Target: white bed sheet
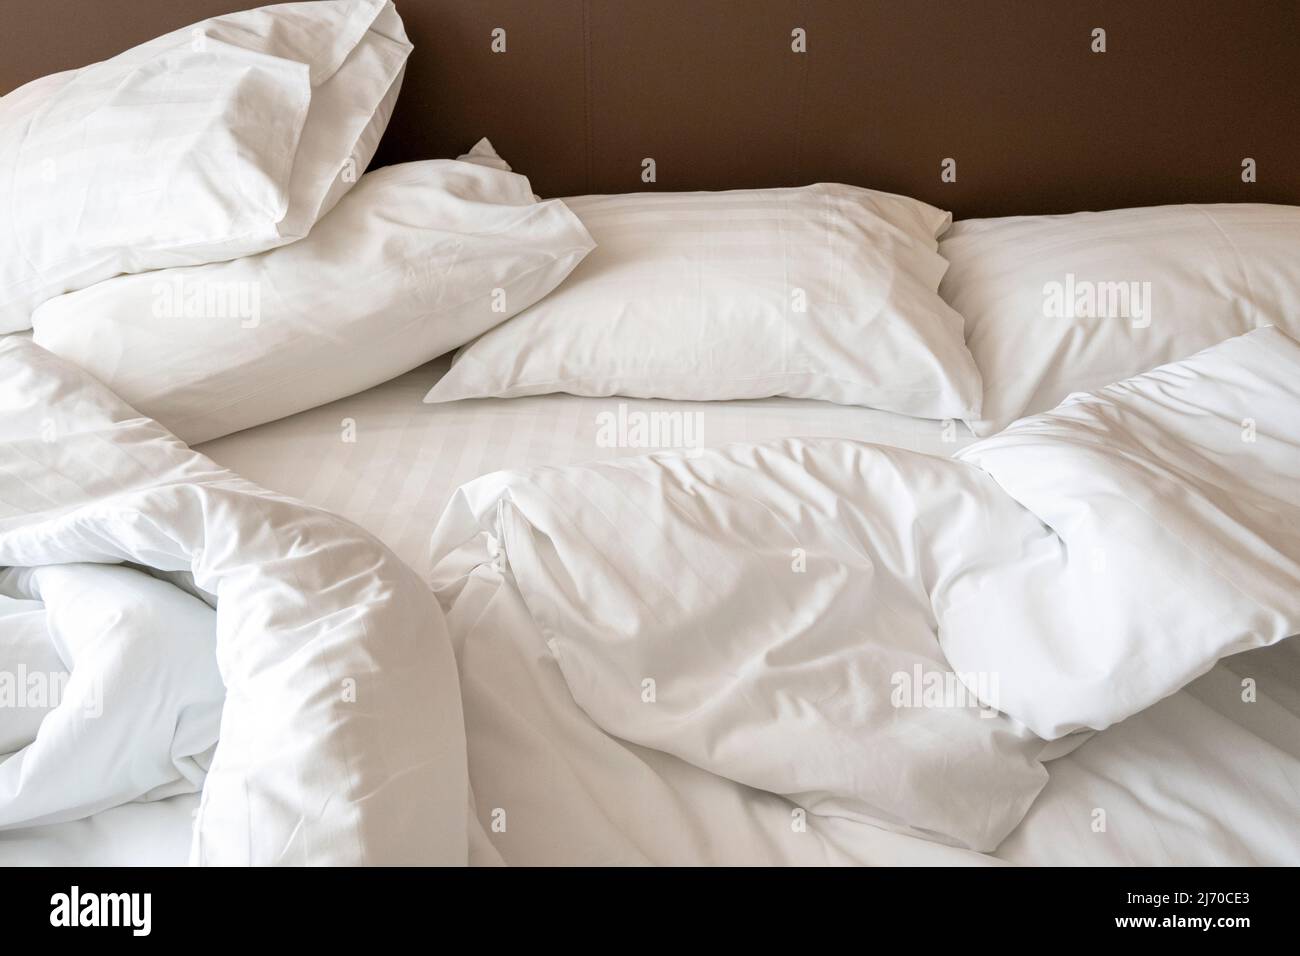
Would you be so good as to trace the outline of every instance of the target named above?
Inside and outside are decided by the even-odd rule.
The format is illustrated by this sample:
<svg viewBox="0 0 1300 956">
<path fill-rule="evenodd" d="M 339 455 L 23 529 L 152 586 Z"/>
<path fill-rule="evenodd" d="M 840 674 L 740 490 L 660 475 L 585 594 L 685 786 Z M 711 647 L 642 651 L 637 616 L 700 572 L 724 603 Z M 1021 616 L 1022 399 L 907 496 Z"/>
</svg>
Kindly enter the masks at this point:
<svg viewBox="0 0 1300 956">
<path fill-rule="evenodd" d="M 557 663 L 513 587 L 488 585 L 468 600 L 462 592 L 465 618 L 453 622 L 469 740 L 470 773 L 480 820 L 487 824 L 499 808 L 506 811 L 507 830 L 487 838 L 507 863 L 979 865 L 1004 862 L 1032 865 L 1215 865 L 1294 864 L 1300 860 L 1300 732 L 1300 648 L 1293 642 L 1238 656 L 1150 709 L 1093 737 L 1073 753 L 1049 764 L 1049 782 L 1021 824 L 992 856 L 956 849 L 842 819 L 808 816 L 802 833 L 792 829 L 792 804 L 777 796 L 743 787 L 660 752 L 630 745 L 603 734 L 572 700 Z M 1246 705 L 1240 700 L 1242 676 L 1257 679 L 1259 701 Z"/>
<path fill-rule="evenodd" d="M 150 803 L 130 803 L 97 814 L 86 819 L 9 831 L 0 831 L 0 866 L 171 866 L 184 864 L 188 858 L 192 827 L 199 804 L 199 794 L 185 794 Z"/>
<path fill-rule="evenodd" d="M 376 388 L 294 416 L 204 444 L 198 449 L 262 486 L 286 492 L 347 517 L 373 532 L 424 575 L 428 570 L 428 536 L 455 489 L 469 480 L 500 469 L 567 464 L 667 449 L 602 445 L 602 415 L 618 416 L 620 405 L 629 413 L 698 414 L 703 445 L 801 436 L 854 438 L 947 456 L 976 440 L 963 423 L 917 419 L 893 413 L 816 401 L 779 398 L 731 402 L 687 402 L 550 395 L 523 398 L 473 400 L 441 405 L 422 404 L 423 396 L 450 365 L 445 357 Z"/>
<path fill-rule="evenodd" d="M 529 648 L 518 624 L 488 633 L 515 633 L 514 642 L 482 647 L 477 673 L 501 678 L 465 688 L 472 782 L 486 835 L 473 855 L 477 862 L 815 864 L 1235 864 L 1300 862 L 1300 652 L 1293 641 L 1230 659 L 1181 692 L 1100 735 L 1050 766 L 1051 780 L 1025 820 L 993 857 L 954 849 L 847 821 L 815 819 L 803 834 L 792 830 L 789 802 L 721 779 L 661 753 L 635 748 L 601 734 L 572 702 L 544 645 Z M 422 574 L 428 573 L 430 531 L 456 486 L 494 470 L 645 453 L 654 449 L 602 445 L 598 440 L 602 412 L 700 412 L 704 445 L 799 436 L 847 437 L 946 455 L 974 441 L 965 427 L 798 399 L 696 404 L 558 395 L 428 406 L 420 400 L 447 365 L 445 358 L 357 396 L 209 443 L 199 450 L 257 483 L 342 514 L 375 533 Z M 184 862 L 188 838 L 187 798 L 116 810 L 82 822 L 0 836 L 0 862 Z M 504 803 L 510 808 L 506 833 L 491 832 L 492 812 Z M 1248 676 L 1257 682 L 1258 702 L 1243 706 L 1241 681 Z M 514 614 L 506 601 L 495 613 Z"/>
</svg>

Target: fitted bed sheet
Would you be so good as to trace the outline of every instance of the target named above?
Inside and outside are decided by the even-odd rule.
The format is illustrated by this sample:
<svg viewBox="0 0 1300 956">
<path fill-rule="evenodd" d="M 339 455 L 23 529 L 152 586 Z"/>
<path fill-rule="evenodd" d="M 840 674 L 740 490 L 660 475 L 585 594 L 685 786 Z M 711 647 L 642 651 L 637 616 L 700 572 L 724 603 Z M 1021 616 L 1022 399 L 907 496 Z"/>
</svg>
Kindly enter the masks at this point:
<svg viewBox="0 0 1300 956">
<path fill-rule="evenodd" d="M 479 819 L 484 825 L 471 856 L 479 863 L 976 864 L 1300 864 L 1300 651 L 1290 642 L 1229 659 L 1180 692 L 1050 763 L 1050 781 L 1025 820 L 994 855 L 975 854 L 847 821 L 816 818 L 800 832 L 791 826 L 791 804 L 779 797 L 742 787 L 668 756 L 624 743 L 601 733 L 573 703 L 543 642 L 530 638 L 527 620 L 510 593 L 503 593 L 471 631 L 473 659 L 462 648 L 471 777 Z M 344 515 L 376 534 L 422 574 L 429 572 L 429 534 L 458 485 L 495 470 L 655 452 L 608 424 L 655 412 L 699 414 L 701 444 L 819 436 L 853 438 L 947 456 L 975 440 L 963 425 L 801 400 L 689 403 L 557 395 L 430 406 L 420 400 L 446 367 L 445 358 L 356 396 L 206 444 L 199 450 L 257 483 Z M 184 863 L 195 796 L 113 810 L 84 821 L 0 835 L 0 862 Z M 502 803 L 511 808 L 506 833 L 492 832 L 490 822 Z M 1241 700 L 1245 679 L 1255 681 L 1257 701 Z"/>
<path fill-rule="evenodd" d="M 428 536 L 455 490 L 463 483 L 499 469 L 557 465 L 678 449 L 638 446 L 632 425 L 638 416 L 693 416 L 697 426 L 680 434 L 707 446 L 802 436 L 851 438 L 947 456 L 975 440 L 964 424 L 913 418 L 893 413 L 816 401 L 781 398 L 730 402 L 684 402 L 556 395 L 423 405 L 423 396 L 449 367 L 446 357 L 375 388 L 294 416 L 204 444 L 199 449 L 227 467 L 270 489 L 284 491 L 352 519 L 378 536 L 422 574 L 428 571 Z M 630 425 L 611 434 L 607 424 L 621 419 Z M 661 434 L 675 431 L 664 417 Z"/>
</svg>

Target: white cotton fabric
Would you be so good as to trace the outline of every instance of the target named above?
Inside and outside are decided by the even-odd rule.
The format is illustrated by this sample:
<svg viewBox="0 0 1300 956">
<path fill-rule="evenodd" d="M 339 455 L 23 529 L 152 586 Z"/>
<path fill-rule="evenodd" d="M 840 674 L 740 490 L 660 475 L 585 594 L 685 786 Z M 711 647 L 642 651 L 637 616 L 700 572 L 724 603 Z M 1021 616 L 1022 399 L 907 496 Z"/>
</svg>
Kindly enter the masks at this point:
<svg viewBox="0 0 1300 956">
<path fill-rule="evenodd" d="M 0 99 L 0 275 L 0 332 L 29 328 L 32 310 L 49 298 L 124 273 L 234 259 L 297 240 L 351 188 L 370 160 L 393 109 L 410 46 L 393 3 L 382 0 L 322 0 L 278 5 L 219 16 L 162 36 L 100 63 L 36 80 Z"/>
<path fill-rule="evenodd" d="M 376 540 L 345 520 L 259 488 L 220 468 L 123 403 L 94 379 L 21 336 L 0 341 L 0 567 L 45 569 L 53 565 L 129 563 L 168 575 L 191 574 L 196 594 L 215 597 L 215 656 L 225 693 L 219 741 L 206 776 L 194 833 L 193 860 L 205 864 L 335 864 L 464 863 L 468 853 L 465 737 L 455 664 L 437 605 L 424 582 Z M 155 582 L 190 600 L 169 581 Z"/>
<path fill-rule="evenodd" d="M 677 455 L 491 475 L 465 486 L 450 505 L 434 535 L 435 586 L 445 606 L 452 607 L 473 579 L 510 575 L 577 704 L 601 729 L 621 739 L 667 753 L 739 783 L 786 796 L 809 814 L 851 819 L 978 850 L 992 850 L 1016 826 L 1048 778 L 1039 758 L 1044 743 L 965 694 L 942 656 L 930 596 L 948 587 L 992 535 L 1030 540 L 1043 535 L 1040 524 L 982 473 L 961 463 L 851 442 L 792 440 L 768 445 L 735 445 L 690 457 Z M 922 707 L 927 683 L 942 681 L 961 695 Z"/>
<path fill-rule="evenodd" d="M 974 571 L 937 606 L 945 654 L 958 671 L 978 665 L 1001 673 L 1001 708 L 1044 737 L 1055 738 L 1081 728 L 1103 729 L 1169 695 L 1226 656 L 1272 644 L 1300 629 L 1300 343 L 1269 327 L 1227 341 L 1195 355 L 1093 393 L 1073 396 L 1051 412 L 1022 420 L 994 437 L 967 447 L 955 457 L 978 466 L 1053 531 L 1053 539 L 1018 563 L 988 564 Z"/>
<path fill-rule="evenodd" d="M 1184 690 L 1104 732 L 1047 766 L 1050 779 L 1020 824 L 991 855 L 971 852 L 850 819 L 805 813 L 798 829 L 792 800 L 730 781 L 673 756 L 609 736 L 577 705 L 511 575 L 484 567 L 468 580 L 447 618 L 461 671 L 475 809 L 495 852 L 510 865 L 824 866 L 829 865 L 1102 865 L 1294 865 L 1300 861 L 1300 821 L 1294 811 L 1300 782 L 1300 642 L 1290 641 L 1228 658 Z M 21 859 L 24 846 L 6 847 L 0 834 L 0 858 Z M 506 831 L 490 829 L 501 808 L 510 808 Z M 1096 829 L 1098 807 L 1106 808 L 1106 830 Z M 1243 701 L 1246 677 L 1258 693 Z M 471 862 L 490 862 L 489 854 L 471 855 Z"/>
<path fill-rule="evenodd" d="M 0 829 L 75 820 L 135 800 L 155 800 L 200 789 L 218 736 L 224 691 L 215 656 L 215 613 L 206 603 L 139 570 L 114 565 L 66 564 L 37 568 L 0 570 L 0 595 L 42 602 L 51 644 L 69 677 L 59 691 L 57 704 L 44 718 L 33 740 L 0 764 Z"/>
<path fill-rule="evenodd" d="M 573 197 L 565 200 L 592 234 L 597 248 L 551 296 L 460 350 L 449 373 L 427 394 L 428 402 L 560 392 L 701 401 L 790 396 L 872 407 L 928 418 L 974 417 L 981 401 L 979 375 L 962 339 L 962 319 L 935 293 L 947 263 L 936 253 L 936 238 L 951 222 L 948 213 L 905 197 L 835 183 L 797 188 Z"/>
<path fill-rule="evenodd" d="M 977 435 L 989 436 L 1023 415 L 1049 410 L 1072 392 L 1099 389 L 1267 324 L 1300 336 L 1300 207 L 1256 204 L 1166 206 L 1048 216 L 1030 216 L 958 221 L 943 238 L 939 252 L 951 263 L 939 292 L 964 317 L 966 341 L 983 377 L 983 410 L 967 422 Z"/>
<path fill-rule="evenodd" d="M 508 581 L 478 587 L 496 589 L 497 597 L 469 623 L 470 601 L 457 601 L 468 618 L 451 627 L 460 651 L 468 651 L 462 681 L 475 812 L 488 831 L 486 848 L 479 840 L 470 862 L 527 865 L 997 865 L 1080 866 L 1295 865 L 1300 859 L 1300 824 L 1295 815 L 1295 795 L 1300 785 L 1300 642 L 1288 641 L 1226 659 L 1191 685 L 1049 764 L 1050 780 L 1024 819 L 992 857 L 846 819 L 810 816 L 801 832 L 792 828 L 794 806 L 782 797 L 736 784 L 665 754 L 631 745 L 602 733 L 576 705 L 525 611 L 521 622 L 507 616 Z M 70 823 L 0 831 L 0 865 L 175 865 L 186 860 L 195 794 L 147 803 L 133 803 Z M 511 807 L 506 830 L 489 828 L 496 810 Z M 1107 809 L 1106 830 L 1095 829 L 1097 807 Z M 1257 695 L 1243 701 L 1244 679 L 1253 680 Z"/>
<path fill-rule="evenodd" d="M 998 865 L 1293 865 L 1300 860 L 1300 826 L 1293 808 L 1300 788 L 1300 642 L 1288 641 L 1229 657 L 1181 691 L 1093 737 L 1085 746 L 1048 764 L 1050 779 L 1019 826 L 989 856 L 894 832 L 852 819 L 806 815 L 804 830 L 794 830 L 791 800 L 727 780 L 672 756 L 609 736 L 580 709 L 509 575 L 482 567 L 459 594 L 449 615 L 465 714 L 474 817 L 488 832 L 469 859 L 522 865 Z M 446 359 L 358 395 L 207 444 L 203 453 L 259 484 L 345 516 L 370 530 L 424 575 L 429 565 L 428 535 L 456 486 L 490 471 L 643 454 L 649 449 L 600 444 L 597 416 L 627 403 L 630 412 L 700 411 L 707 445 L 807 435 L 852 438 L 945 455 L 971 440 L 959 424 L 955 443 L 945 443 L 941 423 L 822 402 L 788 399 L 698 405 L 557 395 L 432 406 L 418 404 Z M 0 831 L 0 865 L 165 865 L 185 862 L 196 793 L 143 804 L 138 802 L 67 823 Z M 339 441 L 339 422 L 348 417 L 357 423 L 356 443 Z M 1106 831 L 1094 830 L 1096 807 L 1107 809 Z M 508 809 L 508 827 L 490 829 L 501 809 Z M 1258 696 L 1242 700 L 1244 679 L 1251 679 Z"/>
<path fill-rule="evenodd" d="M 35 342 L 90 371 L 132 405 L 190 443 L 198 443 L 326 403 L 386 381 L 460 345 L 540 299 L 559 283 L 593 246 L 589 233 L 561 201 L 537 202 L 526 177 L 495 167 L 492 146 L 483 140 L 464 161 L 434 160 L 391 166 L 369 173 L 306 238 L 286 247 L 235 261 L 116 278 L 45 303 L 33 316 Z"/>
<path fill-rule="evenodd" d="M 40 724 L 57 703 L 57 694 L 50 693 L 50 688 L 59 688 L 66 679 L 68 671 L 50 638 L 44 605 L 39 601 L 17 598 L 0 593 L 0 755 L 17 752 L 35 740 Z"/>
<path fill-rule="evenodd" d="M 688 440 L 699 447 L 716 447 L 738 441 L 758 442 L 807 435 L 855 439 L 947 456 L 975 439 L 961 423 L 920 419 L 877 410 L 809 400 L 777 398 L 749 401 L 698 403 L 553 394 L 500 401 L 491 399 L 422 406 L 421 398 L 448 366 L 448 356 L 353 396 L 204 444 L 200 451 L 263 486 L 294 495 L 358 523 L 385 542 L 421 575 L 429 573 L 429 535 L 459 486 L 496 470 L 571 464 L 671 450 L 672 442 Z M 657 444 L 651 426 L 640 437 L 629 428 L 634 423 L 659 423 Z M 339 441 L 346 422 L 355 423 L 354 441 Z"/>
<path fill-rule="evenodd" d="M 1270 328 L 1064 406 L 963 451 L 954 461 L 850 442 L 803 440 L 486 476 L 461 488 L 435 532 L 433 579 L 476 693 L 492 665 L 505 666 L 494 628 L 511 627 L 552 659 L 575 702 L 600 729 L 632 744 L 662 752 L 742 784 L 780 794 L 812 814 L 867 822 L 976 849 L 993 850 L 1018 823 L 1044 782 L 1041 762 L 1083 742 L 1071 732 L 1100 729 L 1145 709 L 1210 669 L 1223 656 L 1268 645 L 1300 629 L 1300 510 L 1292 499 L 1300 477 L 1300 446 L 1291 427 L 1300 412 L 1300 346 Z M 929 697 L 932 677 L 956 677 L 969 693 L 941 689 Z M 1248 408 L 1254 410 L 1254 440 L 1241 440 Z M 980 704 L 1006 716 L 980 717 Z"/>
</svg>

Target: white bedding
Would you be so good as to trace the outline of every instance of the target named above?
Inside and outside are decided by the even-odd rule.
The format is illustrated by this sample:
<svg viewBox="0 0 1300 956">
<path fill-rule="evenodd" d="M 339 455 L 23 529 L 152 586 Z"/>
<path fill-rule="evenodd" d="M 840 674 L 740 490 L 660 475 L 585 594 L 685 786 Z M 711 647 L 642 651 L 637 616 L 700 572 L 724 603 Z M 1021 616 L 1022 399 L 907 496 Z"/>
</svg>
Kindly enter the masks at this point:
<svg viewBox="0 0 1300 956">
<path fill-rule="evenodd" d="M 49 673 L 69 676 L 55 685 L 58 699 L 28 740 L 15 741 L 17 753 L 0 763 L 0 829 L 78 819 L 131 801 L 160 799 L 201 789 L 218 738 L 225 690 L 216 662 L 215 611 L 201 599 L 144 571 L 123 566 L 79 562 L 0 570 L 0 608 L 14 600 L 41 608 L 46 641 L 41 650 L 58 649 L 54 671 L 44 653 L 10 661 L 4 618 L 0 616 L 0 649 L 4 669 L 42 678 Z"/>
<path fill-rule="evenodd" d="M 578 467 L 499 472 L 462 487 L 435 534 L 434 584 L 448 619 L 466 691 L 472 781 L 481 800 L 499 791 L 476 776 L 475 722 L 500 727 L 480 698 L 515 701 L 526 689 L 506 686 L 494 649 L 508 642 L 548 674 L 556 700 L 569 695 L 600 730 L 744 784 L 785 795 L 808 817 L 857 820 L 982 850 L 997 848 L 1044 784 L 1043 743 L 1087 727 L 1101 728 L 1149 707 L 1232 652 L 1270 644 L 1300 630 L 1300 510 L 1289 494 L 1300 481 L 1300 449 L 1292 425 L 1300 403 L 1300 345 L 1267 328 L 1072 403 L 963 452 L 961 463 L 841 441 L 799 440 Z M 930 698 L 929 680 L 955 668 L 963 683 Z M 915 674 L 926 700 L 895 696 L 899 678 Z M 618 774 L 607 782 L 629 804 L 640 793 Z M 1242 440 L 1242 408 L 1259 416 L 1251 441 Z M 533 748 L 545 747 L 540 715 L 529 723 Z M 1235 709 L 1244 715 L 1257 705 L 1242 694 Z M 518 750 L 518 743 L 501 734 L 494 745 Z"/>
<path fill-rule="evenodd" d="M 423 396 L 449 367 L 447 356 L 376 388 L 291 417 L 201 445 L 199 449 L 241 475 L 350 518 L 379 537 L 424 576 L 429 569 L 429 537 L 443 508 L 459 485 L 492 471 L 640 455 L 669 447 L 636 446 L 633 425 L 639 413 L 698 414 L 698 429 L 682 426 L 681 436 L 711 445 L 806 435 L 857 439 L 946 456 L 975 440 L 962 423 L 920 419 L 893 413 L 808 400 L 777 398 L 748 401 L 695 403 L 618 398 L 587 398 L 560 394 L 502 400 L 484 399 L 441 405 L 422 405 Z M 610 445 L 601 425 L 613 420 L 615 437 L 629 440 Z M 618 431 L 620 406 L 629 427 Z"/>
<path fill-rule="evenodd" d="M 1232 658 L 1172 697 L 1096 736 L 1073 753 L 1050 763 L 1050 779 L 1022 822 L 992 855 L 954 848 L 844 819 L 810 816 L 802 834 L 791 829 L 793 805 L 784 798 L 730 782 L 665 753 L 625 743 L 605 734 L 573 703 L 555 661 L 512 591 L 503 591 L 471 628 L 452 615 L 470 750 L 470 772 L 479 818 L 488 829 L 498 811 L 505 811 L 506 832 L 490 834 L 493 853 L 471 853 L 471 862 L 544 865 L 558 863 L 788 865 L 997 865 L 1240 865 L 1297 863 L 1300 853 L 1295 801 L 1300 778 L 1300 657 L 1292 642 Z M 1254 675 L 1260 684 L 1259 701 L 1242 716 L 1239 670 Z"/>
<path fill-rule="evenodd" d="M 428 406 L 421 399 L 450 363 L 447 357 L 357 395 L 200 446 L 200 451 L 250 480 L 344 516 L 373 532 L 424 576 L 429 571 L 430 537 L 444 506 L 460 484 L 501 468 L 573 463 L 596 458 L 640 455 L 652 448 L 600 444 L 600 414 L 617 415 L 623 403 L 631 413 L 701 411 L 703 444 L 764 440 L 808 433 L 862 439 L 943 455 L 974 441 L 964 425 L 918 419 L 876 410 L 781 398 L 747 402 L 699 403 L 584 398 L 561 395 Z M 197 795 L 183 795 L 150 804 L 132 804 L 68 823 L 0 833 L 0 864 L 25 862 L 122 864 L 131 862 L 184 863 L 189 848 L 191 815 L 197 808 Z M 712 777 L 698 783 L 728 801 L 763 800 L 767 796 Z M 735 835 L 738 846 L 750 837 L 742 826 Z"/>
<path fill-rule="evenodd" d="M 480 624 L 486 637 L 460 653 L 472 784 L 479 818 L 491 836 L 471 843 L 472 862 L 889 863 L 1155 864 L 1294 863 L 1300 859 L 1294 796 L 1300 789 L 1300 655 L 1290 642 L 1230 658 L 1177 694 L 1113 727 L 1050 765 L 1051 778 L 1023 822 L 992 855 L 979 854 L 845 820 L 815 817 L 803 833 L 792 831 L 790 801 L 727 781 L 666 754 L 624 743 L 599 731 L 573 703 L 549 652 L 521 626 L 520 609 L 503 596 Z M 651 449 L 600 446 L 596 414 L 617 409 L 620 400 L 554 396 L 431 407 L 419 403 L 437 374 L 437 363 L 360 395 L 206 445 L 202 451 L 259 483 L 345 515 L 373 531 L 424 574 L 429 570 L 429 532 L 456 486 L 491 470 L 635 455 Z M 849 437 L 944 455 L 973 441 L 963 428 L 853 408 L 778 399 L 692 406 L 704 412 L 705 444 L 806 435 Z M 183 862 L 192 797 L 123 807 L 84 821 L 0 835 L 0 863 L 22 860 L 124 862 L 132 859 Z M 1258 681 L 1258 702 L 1245 712 L 1240 706 L 1242 674 Z M 676 403 L 628 401 L 631 410 L 681 410 Z M 506 810 L 506 832 L 490 832 L 497 810 Z"/>
<path fill-rule="evenodd" d="M 464 862 L 468 837 L 463 721 L 455 672 L 440 613 L 423 582 L 374 538 L 338 517 L 259 488 L 195 453 L 80 370 L 20 337 L 0 341 L 0 567 L 23 569 L 0 580 L 0 602 L 43 603 L 52 643 L 70 674 L 67 695 L 41 724 L 34 740 L 0 764 L 0 831 L 71 818 L 126 799 L 164 796 L 205 777 L 190 851 L 195 862 L 328 864 Z M 213 654 L 225 692 L 216 751 L 206 758 L 214 736 L 210 723 Z M 136 573 L 120 564 L 151 570 L 145 583 L 124 583 Z M 16 847 L 33 850 L 26 834 L 16 832 Z M 171 598 L 136 598 L 161 587 Z M 88 715 L 83 705 L 95 697 L 101 712 Z"/>
</svg>

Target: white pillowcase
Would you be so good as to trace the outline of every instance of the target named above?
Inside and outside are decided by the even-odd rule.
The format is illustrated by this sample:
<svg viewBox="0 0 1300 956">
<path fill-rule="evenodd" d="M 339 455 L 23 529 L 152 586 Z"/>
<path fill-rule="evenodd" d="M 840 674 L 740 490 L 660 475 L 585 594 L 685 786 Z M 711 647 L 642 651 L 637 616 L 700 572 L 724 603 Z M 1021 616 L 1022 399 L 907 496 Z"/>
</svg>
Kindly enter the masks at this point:
<svg viewBox="0 0 1300 956">
<path fill-rule="evenodd" d="M 298 239 L 352 187 L 369 162 L 391 115 L 410 47 L 393 4 L 384 0 L 322 0 L 267 7 L 213 18 L 156 39 L 100 63 L 36 80 L 0 99 L 0 287 L 0 332 L 29 328 L 31 311 L 45 300 L 118 274 L 224 260 L 259 252 Z"/>
<path fill-rule="evenodd" d="M 565 200 L 591 232 L 598 246 L 561 288 L 537 305 L 461 350 L 447 375 L 425 396 L 428 403 L 490 396 L 509 397 L 555 392 L 694 400 L 747 399 L 781 395 L 871 406 L 931 418 L 970 416 L 978 411 L 981 382 L 961 336 L 961 318 L 935 294 L 946 264 L 936 251 L 936 237 L 950 223 L 948 213 L 904 197 L 843 185 L 821 184 L 799 188 L 577 197 Z"/>
<path fill-rule="evenodd" d="M 980 436 L 993 434 L 1020 416 L 1048 410 L 1073 392 L 1098 389 L 1269 323 L 1300 335 L 1300 207 L 1256 204 L 1169 206 L 1060 215 L 971 220 L 955 223 L 939 247 L 951 265 L 939 291 L 966 320 L 966 340 L 984 381 L 983 413 L 967 423 Z"/>
<path fill-rule="evenodd" d="M 329 402 L 386 381 L 462 344 L 540 299 L 565 278 L 593 245 L 581 222 L 560 201 L 536 202 L 527 178 L 498 168 L 499 160 L 485 141 L 465 161 L 437 160 L 403 164 L 372 171 L 300 242 L 241 260 L 115 278 L 44 303 L 33 316 L 35 342 L 89 371 L 130 404 L 192 445 Z"/>
</svg>

